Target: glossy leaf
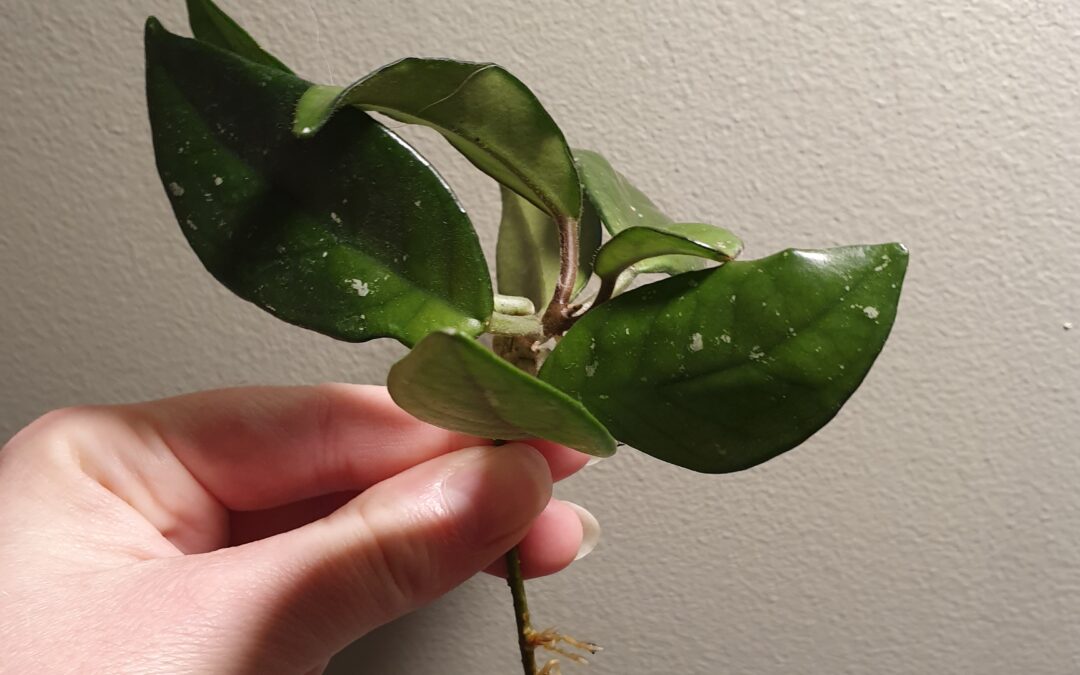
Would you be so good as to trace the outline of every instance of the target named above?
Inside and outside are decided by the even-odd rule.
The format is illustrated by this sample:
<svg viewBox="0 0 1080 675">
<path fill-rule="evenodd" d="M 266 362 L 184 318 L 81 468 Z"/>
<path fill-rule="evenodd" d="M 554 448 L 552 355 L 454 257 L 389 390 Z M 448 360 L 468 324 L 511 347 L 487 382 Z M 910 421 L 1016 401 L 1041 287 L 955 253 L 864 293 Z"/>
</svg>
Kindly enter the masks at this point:
<svg viewBox="0 0 1080 675">
<path fill-rule="evenodd" d="M 545 307 L 551 299 L 557 282 L 560 266 L 560 249 L 557 225 L 549 216 L 509 189 L 502 188 L 502 214 L 497 247 L 496 264 L 499 293 L 528 297 L 538 309 Z M 579 263 L 575 293 L 580 291 L 587 283 L 592 272 L 592 261 L 601 241 L 601 226 L 595 210 L 586 203 L 579 225 Z"/>
<path fill-rule="evenodd" d="M 544 438 L 599 457 L 614 454 L 616 444 L 610 434 L 581 404 L 549 385 L 515 368 L 470 338 L 454 333 L 435 333 L 426 337 L 404 358 L 392 367 L 387 380 L 390 394 L 398 405 L 418 418 L 441 427 L 485 438 L 509 440 Z"/>
<path fill-rule="evenodd" d="M 290 73 L 290 69 L 275 57 L 267 52 L 240 26 L 211 0 L 187 0 L 189 21 L 194 37 L 199 40 L 227 50 L 256 63 Z"/>
<path fill-rule="evenodd" d="M 731 262 L 717 268 L 684 274 L 628 292 L 584 315 L 562 340 L 543 366 L 539 377 L 580 400 L 621 441 L 665 461 L 703 472 L 722 473 L 750 468 L 800 444 L 830 420 L 861 383 L 884 344 L 894 320 L 907 261 L 907 251 L 897 243 L 816 251 L 788 251 L 751 262 Z"/>
<path fill-rule="evenodd" d="M 233 292 L 285 320 L 343 340 L 361 341 L 390 335 L 410 345 L 432 331 L 450 328 L 478 334 L 492 311 L 492 288 L 479 243 L 468 219 L 441 178 L 401 140 L 359 110 L 345 110 L 314 140 L 300 141 L 289 132 L 295 103 L 310 85 L 288 73 L 254 63 L 201 42 L 172 35 L 151 18 L 146 31 L 148 101 L 158 169 L 182 231 L 206 268 Z"/>
<path fill-rule="evenodd" d="M 726 262 L 735 258 L 742 251 L 742 241 L 725 229 L 700 223 L 673 223 L 662 229 L 647 227 L 630 227 L 621 231 L 599 249 L 595 261 L 595 271 L 600 277 L 614 279 L 625 269 L 643 260 L 670 255 L 694 256 L 719 262 Z"/>
<path fill-rule="evenodd" d="M 574 155 L 586 193 L 587 200 L 595 206 L 605 226 L 613 236 L 631 227 L 645 227 L 657 230 L 669 230 L 676 225 L 675 221 L 664 213 L 643 193 L 612 167 L 608 161 L 597 153 L 588 150 L 574 149 Z M 635 273 L 661 273 L 676 274 L 703 268 L 706 262 L 698 255 L 669 255 L 648 258 L 636 263 L 631 270 Z"/>
<path fill-rule="evenodd" d="M 513 75 L 496 64 L 464 62 L 446 59 L 406 58 L 377 70 L 347 88 L 316 87 L 298 105 L 294 129 L 301 137 L 315 134 L 337 110 L 350 105 L 376 111 L 403 122 L 424 125 L 437 130 L 475 166 L 554 217 L 578 218 L 581 208 L 581 188 L 575 166 L 563 134 L 533 93 Z"/>
</svg>

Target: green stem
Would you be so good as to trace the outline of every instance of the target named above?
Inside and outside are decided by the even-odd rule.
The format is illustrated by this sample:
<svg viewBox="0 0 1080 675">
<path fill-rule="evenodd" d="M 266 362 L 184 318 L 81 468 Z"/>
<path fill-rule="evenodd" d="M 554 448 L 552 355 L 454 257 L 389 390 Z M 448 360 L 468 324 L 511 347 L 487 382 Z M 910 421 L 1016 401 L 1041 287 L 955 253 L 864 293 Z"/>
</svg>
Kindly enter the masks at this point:
<svg viewBox="0 0 1080 675">
<path fill-rule="evenodd" d="M 536 675 L 535 647 L 529 638 L 533 632 L 528 606 L 524 578 L 522 571 L 519 546 L 515 546 L 506 554 L 505 559 L 507 574 L 507 582 L 511 592 L 517 630 L 519 648 L 524 675 Z M 497 446 L 505 444 L 506 441 L 496 439 L 492 442 Z"/>
<path fill-rule="evenodd" d="M 539 318 L 534 315 L 520 316 L 494 312 L 487 323 L 489 332 L 496 335 L 531 337 L 537 338 L 541 337 L 543 329 Z"/>
<path fill-rule="evenodd" d="M 531 623 L 521 565 L 520 554 L 518 547 L 514 547 L 505 557 L 507 572 L 507 581 L 511 591 L 517 627 L 519 648 L 524 675 L 536 675 L 536 669 L 535 648 L 529 639 L 533 631 Z"/>
<path fill-rule="evenodd" d="M 505 555 L 507 582 L 511 592 L 516 625 L 520 656 L 524 675 L 537 675 L 535 647 L 530 639 L 533 633 L 526 595 L 524 576 L 522 570 L 519 546 L 515 546 Z M 495 351 L 505 359 L 510 357 L 509 349 L 514 338 L 496 338 Z M 514 364 L 519 367 L 531 365 L 533 374 L 536 369 L 535 354 L 529 349 L 531 359 L 520 359 Z M 493 441 L 495 445 L 503 445 L 505 441 L 497 439 Z"/>
<path fill-rule="evenodd" d="M 532 301 L 525 297 L 494 294 L 494 310 L 499 313 L 508 315 L 521 316 L 528 316 L 536 313 L 535 307 Z"/>
</svg>

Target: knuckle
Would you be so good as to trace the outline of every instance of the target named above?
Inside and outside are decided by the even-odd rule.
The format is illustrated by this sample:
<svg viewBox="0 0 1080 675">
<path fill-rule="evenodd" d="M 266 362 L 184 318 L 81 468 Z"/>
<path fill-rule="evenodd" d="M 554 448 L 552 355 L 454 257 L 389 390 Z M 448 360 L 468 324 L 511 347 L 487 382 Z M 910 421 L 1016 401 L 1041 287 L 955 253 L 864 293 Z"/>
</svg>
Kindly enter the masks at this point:
<svg viewBox="0 0 1080 675">
<path fill-rule="evenodd" d="M 10 456 L 46 456 L 56 461 L 64 456 L 86 421 L 98 415 L 97 409 L 90 406 L 80 406 L 55 409 L 40 416 L 21 430 L 3 446 L 4 454 Z"/>
<path fill-rule="evenodd" d="M 351 559 L 357 587 L 365 589 L 364 594 L 374 610 L 381 616 L 391 617 L 404 613 L 413 607 L 417 594 L 423 586 L 424 576 L 421 571 L 424 566 L 422 561 L 426 558 L 420 546 L 410 545 L 407 538 L 397 535 L 392 538 L 381 534 L 361 512 L 354 518 L 361 543 L 359 554 Z"/>
<path fill-rule="evenodd" d="M 332 546 L 330 555 L 322 560 L 332 570 L 323 577 L 334 582 L 325 588 L 331 604 L 347 603 L 346 615 L 354 618 L 358 625 L 371 629 L 425 604 L 440 594 L 442 572 L 436 544 L 431 541 L 437 537 L 422 515 L 414 513 L 403 518 L 400 512 L 393 515 L 386 514 L 376 505 L 360 496 L 332 517 L 338 520 L 338 525 L 327 529 L 327 533 L 349 531 L 347 542 L 338 541 Z"/>
</svg>

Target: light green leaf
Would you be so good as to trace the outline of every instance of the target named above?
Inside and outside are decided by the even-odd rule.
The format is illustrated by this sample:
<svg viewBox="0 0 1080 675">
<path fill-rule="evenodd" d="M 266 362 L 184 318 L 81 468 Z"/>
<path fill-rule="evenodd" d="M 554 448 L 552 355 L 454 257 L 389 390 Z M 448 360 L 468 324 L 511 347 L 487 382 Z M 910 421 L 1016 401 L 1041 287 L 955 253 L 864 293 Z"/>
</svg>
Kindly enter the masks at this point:
<svg viewBox="0 0 1080 675">
<path fill-rule="evenodd" d="M 389 335 L 411 345 L 432 331 L 451 328 L 474 334 L 480 332 L 492 311 L 491 282 L 475 231 L 444 182 L 409 146 L 359 110 L 344 110 L 315 140 L 301 141 L 289 133 L 293 109 L 310 84 L 274 68 L 259 65 L 206 44 L 170 34 L 154 19 L 148 20 L 146 33 L 148 101 L 157 165 L 173 209 L 187 239 L 207 269 L 230 290 L 284 320 L 343 340 L 362 341 Z"/>
<path fill-rule="evenodd" d="M 684 274 L 628 292 L 586 314 L 566 335 L 544 364 L 539 377 L 583 402 L 619 440 L 667 462 L 704 472 L 723 473 L 750 468 L 798 445 L 827 423 L 859 386 L 883 346 L 893 324 L 908 258 L 906 249 L 897 243 L 816 251 L 786 251 L 757 261 L 728 263 L 717 268 Z"/>
<path fill-rule="evenodd" d="M 549 216 L 515 193 L 504 187 L 502 191 L 502 214 L 497 247 L 496 264 L 499 293 L 528 297 L 538 309 L 545 307 L 551 299 L 557 282 L 560 266 L 560 250 L 558 228 Z M 579 225 L 579 261 L 575 295 L 587 284 L 592 272 L 592 261 L 601 240 L 601 226 L 595 210 L 586 202 Z"/>
<path fill-rule="evenodd" d="M 196 39 L 227 50 L 256 63 L 290 73 L 290 69 L 275 57 L 264 50 L 260 46 L 249 34 L 211 0 L 186 0 L 191 29 Z"/>
<path fill-rule="evenodd" d="M 664 213 L 643 193 L 612 167 L 608 161 L 597 153 L 575 148 L 574 155 L 586 193 L 587 200 L 595 206 L 605 226 L 613 236 L 631 227 L 645 227 L 669 232 L 676 225 L 675 221 Z M 702 268 L 705 264 L 704 258 L 696 255 L 661 255 L 640 260 L 631 269 L 632 273 L 660 273 L 677 274 Z M 699 224 L 688 224 L 693 227 Z"/>
<path fill-rule="evenodd" d="M 389 391 L 395 402 L 417 418 L 444 428 L 490 439 L 514 440 L 542 438 L 597 456 L 610 456 L 617 446 L 610 434 L 581 404 L 549 385 L 518 370 L 473 340 L 454 333 L 433 333 L 425 338 L 405 357 L 393 366 L 388 377 Z"/>
<path fill-rule="evenodd" d="M 581 209 L 581 188 L 574 163 L 563 134 L 533 93 L 513 75 L 496 64 L 463 62 L 446 59 L 406 58 L 377 70 L 347 88 L 317 87 L 301 100 L 296 112 L 294 132 L 302 136 L 313 136 L 337 110 L 351 105 L 378 112 L 400 121 L 428 126 L 440 132 L 453 146 L 482 171 L 556 218 L 578 219 Z"/>
<path fill-rule="evenodd" d="M 650 227 L 632 226 L 621 231 L 599 249 L 595 259 L 595 271 L 600 277 L 613 282 L 623 270 L 643 260 L 669 255 L 693 256 L 720 262 L 726 262 L 735 258 L 742 251 L 742 241 L 725 229 L 700 223 L 673 223 L 660 230 Z"/>
</svg>

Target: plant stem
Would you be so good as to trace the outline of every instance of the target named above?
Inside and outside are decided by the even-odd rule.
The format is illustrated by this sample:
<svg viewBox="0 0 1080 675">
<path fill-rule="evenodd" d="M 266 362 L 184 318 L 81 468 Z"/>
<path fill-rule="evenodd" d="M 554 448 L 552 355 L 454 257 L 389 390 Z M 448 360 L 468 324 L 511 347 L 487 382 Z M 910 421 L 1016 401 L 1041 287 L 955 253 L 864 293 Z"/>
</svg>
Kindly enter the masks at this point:
<svg viewBox="0 0 1080 675">
<path fill-rule="evenodd" d="M 542 334 L 542 328 L 540 320 L 535 315 L 519 316 L 495 312 L 488 320 L 488 331 L 496 335 L 539 338 Z"/>
<path fill-rule="evenodd" d="M 508 315 L 521 316 L 533 315 L 537 312 L 532 301 L 525 297 L 494 294 L 494 310 L 496 312 Z"/>
<path fill-rule="evenodd" d="M 595 297 L 591 303 L 590 308 L 596 307 L 622 292 L 632 285 L 637 274 L 632 268 L 628 268 L 621 273 L 616 277 L 606 277 L 602 279 L 601 285 Z"/>
<path fill-rule="evenodd" d="M 520 554 L 518 547 L 514 547 L 505 557 L 507 572 L 507 581 L 511 591 L 517 627 L 520 656 L 524 675 L 536 675 L 535 648 L 529 638 L 533 630 L 531 623 L 521 565 Z"/>
<path fill-rule="evenodd" d="M 560 250 L 560 271 L 552 299 L 541 320 L 543 334 L 547 336 L 561 336 L 572 323 L 570 305 L 577 278 L 579 225 L 576 219 L 563 216 L 556 219 L 559 232 Z M 535 648 L 532 638 L 535 632 L 532 626 L 528 607 L 519 549 L 516 545 L 506 555 L 507 582 L 511 592 L 516 623 L 523 675 L 537 675 Z M 519 335 L 514 337 L 498 337 L 494 345 L 497 353 L 521 369 L 535 374 L 538 364 L 538 354 L 524 343 L 526 336 Z"/>
<path fill-rule="evenodd" d="M 577 277 L 579 224 L 577 220 L 566 216 L 557 218 L 560 247 L 560 272 L 552 298 L 542 320 L 546 334 L 550 336 L 562 335 L 570 322 L 569 309 Z"/>
<path fill-rule="evenodd" d="M 528 336 L 495 335 L 493 341 L 493 349 L 501 358 L 520 370 L 534 376 L 538 373 L 540 354 L 534 348 L 537 338 Z"/>
<path fill-rule="evenodd" d="M 530 638 L 533 632 L 527 601 L 524 577 L 522 572 L 519 546 L 514 546 L 505 556 L 507 582 L 511 592 L 517 630 L 517 637 L 523 671 L 523 675 L 537 675 L 535 648 Z M 515 342 L 520 342 L 522 338 L 497 337 L 494 346 L 497 354 L 527 372 L 535 374 L 537 366 L 536 355 L 530 348 L 524 353 L 515 353 Z M 495 440 L 494 445 L 502 445 L 505 441 Z"/>
<path fill-rule="evenodd" d="M 608 300 L 612 297 L 615 286 L 615 279 L 611 277 L 604 277 L 596 296 L 592 303 L 593 307 L 597 306 Z"/>
</svg>

